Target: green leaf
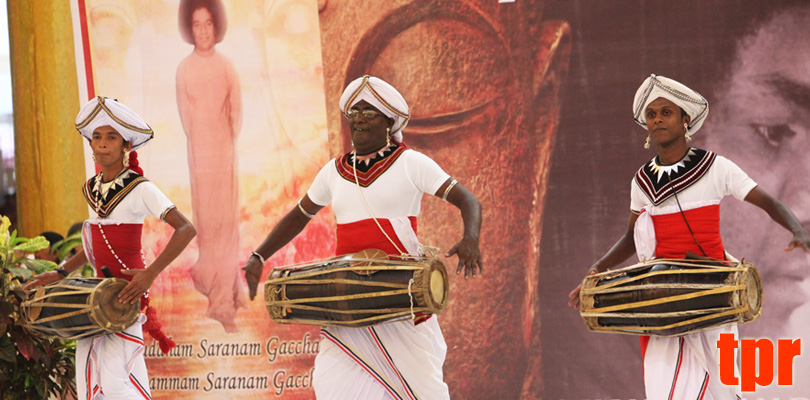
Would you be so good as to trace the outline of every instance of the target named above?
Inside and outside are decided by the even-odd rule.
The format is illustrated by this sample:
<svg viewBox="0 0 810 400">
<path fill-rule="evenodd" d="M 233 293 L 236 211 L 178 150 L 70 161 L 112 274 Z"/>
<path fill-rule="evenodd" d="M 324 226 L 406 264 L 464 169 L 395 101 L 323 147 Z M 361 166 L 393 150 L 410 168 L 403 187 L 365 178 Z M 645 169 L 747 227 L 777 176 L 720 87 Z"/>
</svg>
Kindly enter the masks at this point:
<svg viewBox="0 0 810 400">
<path fill-rule="evenodd" d="M 82 237 L 82 233 L 83 232 L 79 231 L 53 244 L 52 246 L 54 249 L 58 249 L 76 240 L 81 241 Z"/>
<path fill-rule="evenodd" d="M 92 265 L 88 263 L 83 267 L 82 268 L 80 272 L 80 275 L 86 277 L 94 277 L 96 276 L 96 272 Z"/>
<path fill-rule="evenodd" d="M 29 252 L 35 252 L 49 247 L 50 245 L 47 239 L 42 236 L 38 236 L 27 240 L 25 243 L 21 243 L 12 249 L 16 251 Z"/>
<path fill-rule="evenodd" d="M 83 244 L 80 237 L 72 239 L 68 239 L 58 242 L 51 247 L 56 250 L 59 259 L 64 260 L 68 253 L 75 249 Z"/>
<path fill-rule="evenodd" d="M 6 361 L 10 363 L 14 363 L 16 355 L 16 349 L 10 342 L 6 345 L 0 346 L 0 361 Z"/>
<path fill-rule="evenodd" d="M 33 275 L 31 271 L 25 268 L 15 267 L 7 269 L 10 271 L 8 272 L 10 272 L 16 276 L 22 277 L 26 279 L 30 279 Z"/>
<path fill-rule="evenodd" d="M 57 264 L 51 261 L 47 260 L 33 259 L 26 259 L 22 259 L 22 263 L 26 265 L 29 269 L 33 271 L 37 274 L 40 274 L 44 272 L 49 271 L 55 270 L 59 266 Z"/>
</svg>

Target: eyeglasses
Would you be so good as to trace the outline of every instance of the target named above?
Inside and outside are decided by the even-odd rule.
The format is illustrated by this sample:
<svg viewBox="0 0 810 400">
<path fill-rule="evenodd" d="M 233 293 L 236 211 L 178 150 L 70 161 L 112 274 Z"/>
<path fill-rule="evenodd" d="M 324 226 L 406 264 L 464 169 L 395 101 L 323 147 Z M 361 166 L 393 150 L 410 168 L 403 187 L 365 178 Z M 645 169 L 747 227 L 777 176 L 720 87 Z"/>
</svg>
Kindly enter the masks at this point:
<svg viewBox="0 0 810 400">
<path fill-rule="evenodd" d="M 368 109 L 361 111 L 353 109 L 344 114 L 346 118 L 350 120 L 354 120 L 358 118 L 361 113 L 366 120 L 371 120 L 383 114 L 377 111 Z"/>
</svg>

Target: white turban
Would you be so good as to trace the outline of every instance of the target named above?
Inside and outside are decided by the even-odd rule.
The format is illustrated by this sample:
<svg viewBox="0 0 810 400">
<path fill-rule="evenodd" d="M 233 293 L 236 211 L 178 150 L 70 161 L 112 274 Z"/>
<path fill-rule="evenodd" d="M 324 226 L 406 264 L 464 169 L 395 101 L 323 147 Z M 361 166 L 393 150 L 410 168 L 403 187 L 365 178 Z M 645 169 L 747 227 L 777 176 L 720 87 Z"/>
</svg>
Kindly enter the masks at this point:
<svg viewBox="0 0 810 400">
<path fill-rule="evenodd" d="M 155 136 L 152 128 L 134 111 L 114 99 L 98 96 L 87 103 L 82 107 L 76 119 L 76 129 L 87 139 L 92 140 L 93 131 L 102 126 L 110 126 L 114 129 L 128 142 L 132 144 L 133 151 L 144 145 Z"/>
<path fill-rule="evenodd" d="M 646 123 L 645 110 L 650 103 L 659 98 L 664 98 L 672 102 L 684 110 L 691 119 L 688 126 L 690 134 L 696 133 L 702 125 L 709 110 L 708 103 L 703 96 L 686 86 L 672 79 L 653 74 L 645 80 L 636 92 L 633 104 L 634 118 L 637 123 L 646 129 Z"/>
<path fill-rule="evenodd" d="M 408 123 L 410 117 L 409 108 L 404 98 L 393 86 L 378 78 L 366 75 L 351 82 L 344 91 L 339 101 L 339 107 L 345 115 L 350 111 L 352 106 L 363 100 L 373 106 L 389 118 L 393 119 L 394 122 L 391 133 L 393 139 L 397 142 L 402 142 L 402 131 Z"/>
</svg>

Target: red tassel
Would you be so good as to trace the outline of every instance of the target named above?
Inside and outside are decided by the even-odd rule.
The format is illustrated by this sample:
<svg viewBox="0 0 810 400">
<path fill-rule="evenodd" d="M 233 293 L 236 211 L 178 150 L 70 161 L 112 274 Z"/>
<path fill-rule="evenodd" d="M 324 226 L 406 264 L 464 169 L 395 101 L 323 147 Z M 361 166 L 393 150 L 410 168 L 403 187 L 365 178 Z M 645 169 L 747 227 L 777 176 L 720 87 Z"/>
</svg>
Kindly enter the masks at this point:
<svg viewBox="0 0 810 400">
<path fill-rule="evenodd" d="M 142 309 L 145 308 L 145 314 L 147 319 L 142 328 L 147 332 L 157 341 L 162 353 L 167 354 L 172 348 L 176 347 L 176 343 L 170 338 L 166 336 L 162 329 L 162 325 L 158 319 L 156 311 L 154 307 L 149 306 L 149 298 L 142 298 L 141 303 Z"/>
<path fill-rule="evenodd" d="M 142 169 L 140 168 L 136 150 L 129 153 L 129 164 L 128 168 L 137 173 L 143 176 L 144 173 Z"/>
</svg>

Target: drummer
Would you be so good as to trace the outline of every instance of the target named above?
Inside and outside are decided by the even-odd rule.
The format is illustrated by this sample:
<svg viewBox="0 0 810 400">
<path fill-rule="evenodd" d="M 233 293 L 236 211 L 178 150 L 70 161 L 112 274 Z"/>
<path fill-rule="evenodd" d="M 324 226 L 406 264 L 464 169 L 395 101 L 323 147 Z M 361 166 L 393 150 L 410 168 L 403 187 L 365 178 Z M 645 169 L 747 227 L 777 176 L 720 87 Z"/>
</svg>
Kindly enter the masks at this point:
<svg viewBox="0 0 810 400">
<path fill-rule="evenodd" d="M 790 231 L 793 235 L 786 249 L 801 248 L 810 253 L 810 236 L 784 204 L 767 193 L 731 161 L 710 151 L 691 147 L 688 143 L 704 122 L 709 110 L 707 101 L 697 92 L 672 79 L 651 74 L 636 92 L 633 107 L 635 121 L 648 131 L 645 148 L 653 143 L 658 155 L 638 170 L 631 184 L 631 213 L 627 230 L 611 249 L 589 269 L 588 274 L 603 272 L 622 263 L 635 253 L 641 262 L 656 258 L 687 258 L 687 253 L 718 259 L 731 259 L 720 238 L 719 207 L 721 199 L 729 195 L 753 204 L 767 212 L 772 219 Z M 647 399 L 679 398 L 728 399 L 740 398 L 739 388 L 723 385 L 720 380 L 716 343 L 721 333 L 732 333 L 738 337 L 736 324 L 674 338 L 642 337 L 641 343 Z M 571 291 L 569 305 L 578 309 L 580 286 Z"/>
<path fill-rule="evenodd" d="M 409 107 L 399 92 L 389 84 L 376 77 L 364 76 L 351 82 L 340 97 L 339 106 L 347 119 L 354 149 L 325 165 L 317 175 L 308 192 L 288 214 L 281 219 L 244 267 L 252 298 L 255 294 L 265 260 L 293 239 L 322 208 L 331 203 L 337 220 L 336 254 L 353 253 L 376 247 L 391 255 L 420 254 L 416 232 L 422 194 L 427 193 L 442 198 L 460 209 L 464 227 L 464 236 L 445 256 L 458 255 L 457 275 L 463 270 L 465 278 L 483 272 L 479 246 L 479 234 L 481 222 L 481 206 L 473 194 L 445 172 L 432 160 L 423 154 L 408 148 L 403 141 L 403 131 L 410 116 Z M 423 317 L 413 320 L 383 323 L 369 328 L 325 327 L 321 330 L 322 343 L 315 361 L 314 388 L 317 399 L 372 399 L 397 398 L 449 399 L 448 387 L 441 378 L 446 346 L 436 317 Z"/>
<path fill-rule="evenodd" d="M 59 281 L 89 261 L 96 269 L 97 275 L 101 276 L 100 267 L 107 266 L 115 277 L 131 281 L 119 294 L 118 301 L 125 303 L 134 303 L 141 298 L 142 315 L 136 323 L 121 332 L 77 341 L 76 356 L 77 399 L 142 399 L 151 397 L 143 350 L 143 330 L 148 331 L 165 354 L 176 344 L 162 332 L 153 307 L 149 307 L 148 290 L 156 278 L 183 250 L 196 234 L 195 228 L 164 194 L 151 182 L 143 177 L 143 172 L 138 165 L 136 149 L 146 144 L 153 136 L 153 131 L 145 121 L 132 110 L 113 99 L 97 97 L 83 106 L 76 119 L 76 128 L 88 141 L 95 161 L 101 168 L 101 172 L 88 180 L 83 187 L 83 193 L 93 213 L 83 226 L 83 249 L 57 270 L 37 275 L 34 281 L 25 286 L 26 290 Z M 147 268 L 141 245 L 141 233 L 146 214 L 158 218 L 172 226 L 175 230 L 165 248 Z"/>
</svg>

